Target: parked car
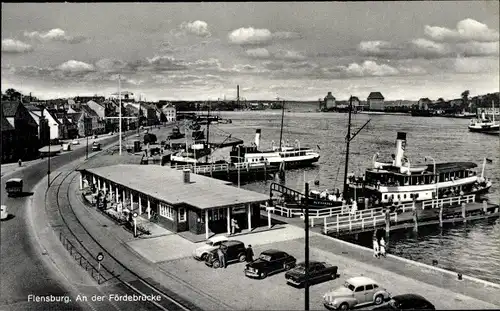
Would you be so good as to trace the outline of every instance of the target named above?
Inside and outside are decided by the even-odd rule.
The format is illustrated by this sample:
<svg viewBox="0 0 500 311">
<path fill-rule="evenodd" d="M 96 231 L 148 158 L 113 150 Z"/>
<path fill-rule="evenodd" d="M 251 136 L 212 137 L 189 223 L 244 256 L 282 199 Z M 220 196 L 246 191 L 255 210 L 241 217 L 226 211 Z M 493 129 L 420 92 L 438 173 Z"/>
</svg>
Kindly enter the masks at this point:
<svg viewBox="0 0 500 311">
<path fill-rule="evenodd" d="M 211 238 L 207 240 L 203 246 L 199 247 L 193 251 L 193 258 L 204 261 L 209 253 L 213 250 L 218 248 L 222 242 L 226 241 L 229 239 L 225 236 L 217 236 Z"/>
<path fill-rule="evenodd" d="M 77 140 L 73 140 L 72 143 L 74 145 L 78 145 L 81 143 Z"/>
<path fill-rule="evenodd" d="M 328 309 L 334 309 L 347 310 L 351 308 L 373 303 L 379 305 L 390 298 L 390 295 L 385 288 L 380 287 L 378 283 L 371 279 L 366 277 L 354 277 L 347 280 L 343 286 L 327 293 L 323 296 L 324 300 L 324 306 Z"/>
<path fill-rule="evenodd" d="M 309 284 L 313 284 L 324 281 L 337 278 L 338 267 L 323 262 L 313 261 L 309 261 Z M 288 270 L 285 274 L 286 283 L 298 286 L 304 286 L 305 280 L 305 263 L 301 261 L 296 267 L 289 271 Z"/>
<path fill-rule="evenodd" d="M 1 212 L 0 219 L 3 220 L 7 218 L 8 216 L 7 206 L 5 205 L 1 205 Z"/>
<path fill-rule="evenodd" d="M 101 149 L 101 144 L 96 142 L 93 142 L 92 145 L 92 151 L 100 151 Z"/>
<path fill-rule="evenodd" d="M 244 271 L 246 276 L 248 277 L 264 279 L 269 275 L 283 271 L 287 271 L 296 266 L 296 258 L 286 253 L 287 252 L 271 249 L 265 251 L 261 253 L 257 259 L 247 265 Z"/>
<path fill-rule="evenodd" d="M 221 247 L 226 254 L 226 264 L 237 261 L 240 262 L 244 262 L 246 259 L 246 249 L 244 243 L 240 241 L 234 240 L 229 240 L 221 243 L 220 247 Z M 217 255 L 217 249 L 213 249 L 208 255 L 204 263 L 209 267 L 218 268 L 222 265 L 221 264 Z"/>
<path fill-rule="evenodd" d="M 423 297 L 419 295 L 415 294 L 403 294 L 401 295 L 397 295 L 392 297 L 390 301 L 386 304 L 374 308 L 371 310 L 435 310 L 435 306 Z"/>
</svg>

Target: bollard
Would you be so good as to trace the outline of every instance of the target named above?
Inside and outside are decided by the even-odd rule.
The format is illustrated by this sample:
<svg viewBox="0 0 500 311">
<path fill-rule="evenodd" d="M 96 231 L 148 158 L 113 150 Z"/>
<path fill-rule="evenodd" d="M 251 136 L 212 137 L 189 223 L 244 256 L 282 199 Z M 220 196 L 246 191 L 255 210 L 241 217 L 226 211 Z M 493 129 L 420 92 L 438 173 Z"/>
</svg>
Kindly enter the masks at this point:
<svg viewBox="0 0 500 311">
<path fill-rule="evenodd" d="M 443 204 L 441 204 L 439 208 L 440 208 L 439 211 L 439 225 L 442 229 L 443 225 Z"/>
<path fill-rule="evenodd" d="M 414 209 L 413 212 L 414 227 L 413 230 L 414 232 L 418 232 L 418 216 L 417 209 Z"/>
<path fill-rule="evenodd" d="M 432 260 L 432 264 L 433 266 L 437 266 L 438 265 L 438 261 L 436 260 Z"/>
<path fill-rule="evenodd" d="M 463 202 L 461 207 L 462 209 L 462 215 L 463 221 L 465 224 L 466 220 L 466 204 L 464 203 Z"/>
<path fill-rule="evenodd" d="M 463 274 L 459 273 L 458 273 L 457 277 L 458 275 L 458 280 L 462 280 L 462 275 Z"/>
</svg>

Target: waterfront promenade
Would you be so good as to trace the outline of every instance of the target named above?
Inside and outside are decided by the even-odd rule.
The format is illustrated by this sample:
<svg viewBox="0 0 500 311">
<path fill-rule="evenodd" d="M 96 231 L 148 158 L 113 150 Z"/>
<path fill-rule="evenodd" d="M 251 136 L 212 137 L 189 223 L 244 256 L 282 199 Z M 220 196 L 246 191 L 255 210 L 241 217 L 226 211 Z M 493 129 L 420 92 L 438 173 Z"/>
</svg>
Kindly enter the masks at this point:
<svg viewBox="0 0 500 311">
<path fill-rule="evenodd" d="M 123 264 L 135 272 L 190 300 L 195 304 L 205 309 L 261 309 L 277 309 L 298 310 L 303 309 L 303 291 L 286 285 L 282 272 L 263 280 L 255 280 L 246 278 L 243 273 L 244 264 L 239 263 L 231 265 L 226 269 L 211 269 L 191 258 L 191 252 L 200 245 L 190 242 L 175 234 L 167 232 L 152 238 L 133 238 L 131 234 L 95 209 L 84 204 L 78 192 L 78 186 L 75 181 L 69 189 L 70 204 L 76 215 L 93 237 L 106 246 L 107 251 L 121 260 Z M 373 258 L 371 250 L 312 232 L 311 237 L 311 260 L 323 260 L 338 266 L 340 276 L 335 280 L 311 286 L 311 309 L 324 309 L 322 302 L 323 294 L 334 287 L 341 286 L 346 278 L 362 275 L 373 278 L 395 295 L 406 293 L 417 293 L 426 297 L 439 309 L 500 309 L 500 286 L 467 278 L 459 280 L 455 273 L 448 273 L 436 268 L 389 255 L 387 258 Z M 289 224 L 280 229 L 238 236 L 237 239 L 253 246 L 256 254 L 266 249 L 275 248 L 286 251 L 302 262 L 304 252 L 303 229 L 298 225 Z"/>
</svg>

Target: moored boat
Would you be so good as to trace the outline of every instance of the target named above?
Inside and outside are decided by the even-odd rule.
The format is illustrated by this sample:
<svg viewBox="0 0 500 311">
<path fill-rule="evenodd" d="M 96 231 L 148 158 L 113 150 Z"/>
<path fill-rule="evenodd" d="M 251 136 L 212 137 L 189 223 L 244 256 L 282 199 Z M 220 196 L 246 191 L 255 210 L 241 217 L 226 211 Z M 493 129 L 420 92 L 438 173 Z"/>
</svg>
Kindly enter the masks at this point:
<svg viewBox="0 0 500 311">
<path fill-rule="evenodd" d="M 365 171 L 363 178 L 350 177 L 348 182 L 350 193 L 356 192 L 358 204 L 362 203 L 369 206 L 392 203 L 405 203 L 415 201 L 421 201 L 454 196 L 459 196 L 474 194 L 479 195 L 488 191 L 492 184 L 484 175 L 485 165 L 488 159 L 484 160 L 482 172 L 480 176 L 474 170 L 478 165 L 472 162 L 453 162 L 437 163 L 430 157 L 424 159 L 431 159 L 434 164 L 412 166 L 409 159 L 404 154 L 406 143 L 406 133 L 398 131 L 396 143 L 396 152 L 393 156 L 393 161 L 388 163 L 377 162 L 378 154 L 373 157 L 373 165 Z"/>
<path fill-rule="evenodd" d="M 492 120 L 491 120 L 486 116 L 484 111 L 483 111 L 480 118 L 474 119 L 471 120 L 469 125 L 468 127 L 470 132 L 496 132 L 500 130 L 500 124 L 497 120 L 497 123 L 494 118 L 494 114 L 492 114 Z M 492 103 L 492 110 L 494 110 L 494 103 Z"/>
</svg>

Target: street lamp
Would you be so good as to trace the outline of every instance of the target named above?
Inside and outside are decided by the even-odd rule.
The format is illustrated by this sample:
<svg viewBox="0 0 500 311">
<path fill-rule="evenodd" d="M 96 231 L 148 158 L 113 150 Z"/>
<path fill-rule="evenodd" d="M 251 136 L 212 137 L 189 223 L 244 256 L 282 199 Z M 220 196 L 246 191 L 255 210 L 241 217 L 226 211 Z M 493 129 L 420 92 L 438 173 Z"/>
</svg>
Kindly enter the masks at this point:
<svg viewBox="0 0 500 311">
<path fill-rule="evenodd" d="M 134 238 L 137 237 L 137 223 L 136 219 L 138 215 L 137 211 L 136 213 L 135 211 L 132 216 L 133 216 L 134 230 Z"/>
<path fill-rule="evenodd" d="M 436 204 L 438 204 L 439 195 L 438 192 L 438 179 L 439 179 L 437 175 L 436 174 L 436 164 L 435 160 L 431 157 L 430 156 L 426 156 L 424 159 L 426 162 L 428 158 L 429 159 L 433 161 L 433 170 L 434 180 L 436 187 Z"/>
<path fill-rule="evenodd" d="M 305 294 L 305 310 L 308 311 L 309 309 L 309 209 L 308 205 L 309 195 L 309 184 L 307 181 L 305 184 L 305 191 L 304 208 L 305 240 L 305 280 L 304 284 Z"/>
<path fill-rule="evenodd" d="M 86 159 L 88 159 L 88 134 L 86 137 Z"/>
<path fill-rule="evenodd" d="M 47 184 L 49 189 L 50 185 L 50 171 L 51 173 L 50 166 L 50 160 L 51 154 L 50 149 L 51 141 L 50 136 L 50 132 L 49 135 L 49 139 L 48 150 L 47 173 L 48 182 Z M 57 124 L 52 125 L 55 126 L 57 126 Z"/>
</svg>

